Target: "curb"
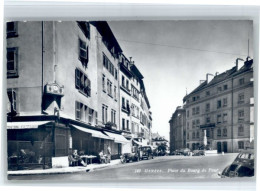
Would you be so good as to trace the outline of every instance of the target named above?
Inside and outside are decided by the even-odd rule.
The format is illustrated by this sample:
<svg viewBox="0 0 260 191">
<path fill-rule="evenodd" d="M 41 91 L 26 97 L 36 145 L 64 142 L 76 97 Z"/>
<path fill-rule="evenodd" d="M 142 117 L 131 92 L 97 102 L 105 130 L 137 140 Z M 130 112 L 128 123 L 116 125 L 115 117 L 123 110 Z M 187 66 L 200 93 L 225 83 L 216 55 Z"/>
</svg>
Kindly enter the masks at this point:
<svg viewBox="0 0 260 191">
<path fill-rule="evenodd" d="M 72 169 L 71 171 L 56 171 L 50 172 L 46 171 L 38 172 L 28 172 L 28 171 L 24 173 L 20 172 L 22 171 L 15 172 L 11 171 L 7 171 L 7 175 L 10 176 L 18 176 L 35 175 L 44 175 L 61 174 L 66 174 L 82 172 L 91 172 L 95 170 L 100 169 L 107 168 L 107 167 L 116 165 L 120 164 L 120 161 L 118 162 L 117 163 L 104 166 L 99 166 L 91 168 L 87 168 L 87 167 L 83 169 L 84 168 L 75 170 Z"/>
</svg>

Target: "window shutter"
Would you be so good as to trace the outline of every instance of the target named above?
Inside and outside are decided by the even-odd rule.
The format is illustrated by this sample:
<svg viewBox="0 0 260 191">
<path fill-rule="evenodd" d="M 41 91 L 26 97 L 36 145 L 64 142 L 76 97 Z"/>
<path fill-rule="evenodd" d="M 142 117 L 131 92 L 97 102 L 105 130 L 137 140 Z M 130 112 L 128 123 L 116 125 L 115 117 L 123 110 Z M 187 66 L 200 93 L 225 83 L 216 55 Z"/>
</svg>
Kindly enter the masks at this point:
<svg viewBox="0 0 260 191">
<path fill-rule="evenodd" d="M 78 90 L 80 87 L 80 72 L 77 68 L 75 71 L 75 85 Z"/>
</svg>

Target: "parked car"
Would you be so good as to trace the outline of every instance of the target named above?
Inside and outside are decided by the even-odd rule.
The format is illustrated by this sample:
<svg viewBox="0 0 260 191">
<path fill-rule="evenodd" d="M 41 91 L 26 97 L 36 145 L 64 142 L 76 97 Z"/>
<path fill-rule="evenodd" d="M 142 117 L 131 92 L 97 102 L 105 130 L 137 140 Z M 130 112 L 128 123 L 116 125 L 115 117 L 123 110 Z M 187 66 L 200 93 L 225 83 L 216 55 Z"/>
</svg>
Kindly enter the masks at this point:
<svg viewBox="0 0 260 191">
<path fill-rule="evenodd" d="M 139 161 L 139 157 L 137 153 L 125 153 L 121 155 L 120 158 L 121 163 L 133 162 L 134 161 Z"/>
<path fill-rule="evenodd" d="M 229 177 L 250 177 L 254 176 L 254 154 L 253 150 L 242 150 L 237 156 L 231 165 L 227 166 L 222 172 L 222 173 L 217 174 L 222 178 Z"/>
<path fill-rule="evenodd" d="M 179 150 L 180 155 L 188 156 L 191 152 L 192 151 L 188 148 L 183 148 Z"/>
<path fill-rule="evenodd" d="M 195 150 L 192 152 L 192 156 L 205 156 L 205 151 L 203 150 Z"/>
<path fill-rule="evenodd" d="M 153 151 L 151 146 L 143 146 L 140 148 L 142 153 L 141 157 L 142 161 L 144 159 L 153 159 Z"/>
</svg>

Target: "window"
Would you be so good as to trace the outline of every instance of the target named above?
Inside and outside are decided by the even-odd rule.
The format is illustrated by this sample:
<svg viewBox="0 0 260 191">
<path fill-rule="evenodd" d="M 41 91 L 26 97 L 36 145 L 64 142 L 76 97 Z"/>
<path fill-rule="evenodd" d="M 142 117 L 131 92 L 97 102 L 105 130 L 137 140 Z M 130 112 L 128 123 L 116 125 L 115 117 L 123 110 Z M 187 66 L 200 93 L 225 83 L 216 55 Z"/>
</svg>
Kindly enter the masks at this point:
<svg viewBox="0 0 260 191">
<path fill-rule="evenodd" d="M 206 96 L 210 96 L 210 91 L 206 91 Z"/>
<path fill-rule="evenodd" d="M 226 107 L 227 105 L 227 98 L 224 98 L 223 101 L 223 107 Z"/>
<path fill-rule="evenodd" d="M 17 24 L 19 23 L 15 22 L 7 22 L 6 25 L 7 38 L 16 37 L 18 36 L 18 32 L 17 28 L 18 30 Z"/>
<path fill-rule="evenodd" d="M 194 119 L 192 122 L 192 128 L 195 128 L 196 126 L 196 121 Z"/>
<path fill-rule="evenodd" d="M 125 78 L 122 74 L 122 79 L 121 84 L 125 89 Z"/>
<path fill-rule="evenodd" d="M 8 97 L 10 104 L 10 111 L 11 113 L 16 112 L 17 112 L 17 94 L 15 89 L 8 89 L 7 92 Z"/>
<path fill-rule="evenodd" d="M 227 122 L 227 113 L 224 113 L 223 116 L 223 122 Z"/>
<path fill-rule="evenodd" d="M 217 115 L 217 123 L 221 123 L 221 115 L 219 115 L 221 114 Z"/>
<path fill-rule="evenodd" d="M 117 69 L 115 74 L 115 67 L 114 66 L 104 53 L 103 54 L 103 65 L 111 74 L 113 76 L 117 79 Z"/>
<path fill-rule="evenodd" d="M 132 121 L 131 128 L 131 133 L 134 134 L 135 134 L 135 130 L 134 123 Z"/>
<path fill-rule="evenodd" d="M 187 138 L 189 141 L 189 133 L 187 133 Z"/>
<path fill-rule="evenodd" d="M 195 95 L 192 99 L 192 101 L 196 101 L 196 97 Z"/>
<path fill-rule="evenodd" d="M 198 118 L 196 121 L 196 126 L 199 127 L 200 125 L 200 120 Z"/>
<path fill-rule="evenodd" d="M 187 110 L 187 117 L 189 117 L 189 110 Z"/>
<path fill-rule="evenodd" d="M 7 48 L 7 75 L 8 79 L 10 77 L 18 77 L 18 48 L 16 47 L 14 48 Z"/>
<path fill-rule="evenodd" d="M 125 109 L 126 109 L 125 103 L 125 99 L 126 98 L 122 97 L 122 108 Z"/>
<path fill-rule="evenodd" d="M 102 105 L 102 122 L 103 124 L 107 123 L 107 110 L 108 106 L 104 105 Z"/>
<path fill-rule="evenodd" d="M 111 110 L 111 122 L 115 124 L 116 124 L 116 111 L 112 109 Z"/>
<path fill-rule="evenodd" d="M 192 135 L 192 139 L 195 139 L 195 132 L 193 132 Z"/>
<path fill-rule="evenodd" d="M 210 130 L 208 128 L 206 131 L 206 135 L 209 139 L 210 135 Z"/>
<path fill-rule="evenodd" d="M 79 58 L 82 63 L 84 67 L 87 67 L 88 59 L 88 48 L 86 44 L 86 42 L 82 41 L 84 40 L 79 39 Z"/>
<path fill-rule="evenodd" d="M 222 87 L 217 87 L 217 91 L 220 92 L 222 91 Z"/>
<path fill-rule="evenodd" d="M 242 141 L 238 141 L 238 149 L 244 149 L 244 142 Z"/>
<path fill-rule="evenodd" d="M 226 83 L 223 87 L 223 90 L 227 90 L 228 89 L 228 85 Z"/>
<path fill-rule="evenodd" d="M 238 128 L 238 136 L 243 136 L 244 134 L 244 129 L 243 125 L 240 125 Z"/>
<path fill-rule="evenodd" d="M 218 129 L 217 132 L 217 137 L 221 137 L 221 129 Z"/>
<path fill-rule="evenodd" d="M 196 113 L 196 108 L 192 108 L 192 115 L 195 115 Z"/>
<path fill-rule="evenodd" d="M 127 131 L 131 130 L 129 128 L 129 120 L 126 120 L 126 127 Z"/>
<path fill-rule="evenodd" d="M 111 98 L 112 96 L 112 82 L 109 80 L 107 80 L 107 88 L 108 94 Z"/>
<path fill-rule="evenodd" d="M 189 129 L 189 122 L 187 122 L 187 129 Z"/>
<path fill-rule="evenodd" d="M 139 93 L 137 89 L 133 86 L 132 87 L 132 94 L 133 98 L 135 98 L 138 102 L 139 100 Z"/>
<path fill-rule="evenodd" d="M 79 102 L 76 101 L 75 104 L 76 118 L 76 120 L 81 120 L 82 118 L 82 114 L 83 104 Z"/>
<path fill-rule="evenodd" d="M 104 74 L 103 73 L 102 80 L 102 88 L 104 92 L 106 92 L 105 81 L 106 78 Z"/>
<path fill-rule="evenodd" d="M 91 82 L 88 78 L 83 72 L 78 69 L 76 69 L 75 74 L 75 85 L 78 90 L 79 88 L 79 91 L 85 95 L 90 97 L 91 95 Z"/>
<path fill-rule="evenodd" d="M 239 79 L 239 85 L 243 85 L 244 83 L 244 78 L 240 78 L 242 79 Z"/>
<path fill-rule="evenodd" d="M 89 109 L 89 120 L 88 118 L 89 122 L 90 123 L 92 124 L 94 116 L 94 110 L 90 108 Z"/>
<path fill-rule="evenodd" d="M 221 108 L 221 100 L 218 100 L 217 103 L 217 107 L 218 109 Z"/>
<path fill-rule="evenodd" d="M 244 110 L 239 110 L 238 113 L 238 121 L 244 121 Z"/>
<path fill-rule="evenodd" d="M 223 137 L 227 137 L 227 129 L 225 127 L 223 130 Z"/>
<path fill-rule="evenodd" d="M 129 90 L 129 82 L 126 78 L 126 89 Z"/>
<path fill-rule="evenodd" d="M 206 123 L 210 123 L 211 119 L 210 121 L 210 116 L 207 116 L 206 119 Z"/>
<path fill-rule="evenodd" d="M 115 69 L 115 79 L 117 80 L 118 77 L 116 76 L 118 76 L 117 69 Z"/>
<path fill-rule="evenodd" d="M 97 126 L 98 124 L 98 114 L 96 110 L 95 112 L 95 120 Z"/>
<path fill-rule="evenodd" d="M 125 120 L 126 119 L 122 118 L 122 130 L 125 130 Z"/>
<path fill-rule="evenodd" d="M 200 133 L 198 131 L 196 137 L 199 138 L 200 137 Z"/>
<path fill-rule="evenodd" d="M 196 114 L 200 114 L 200 108 L 198 107 L 196 107 Z"/>
<path fill-rule="evenodd" d="M 238 96 L 238 104 L 243 104 L 244 102 L 244 93 L 240 93 Z"/>
<path fill-rule="evenodd" d="M 114 86 L 114 99 L 117 100 L 117 88 L 118 87 Z"/>
<path fill-rule="evenodd" d="M 209 112 L 210 110 L 210 103 L 207 103 L 206 106 L 206 112 Z"/>
</svg>

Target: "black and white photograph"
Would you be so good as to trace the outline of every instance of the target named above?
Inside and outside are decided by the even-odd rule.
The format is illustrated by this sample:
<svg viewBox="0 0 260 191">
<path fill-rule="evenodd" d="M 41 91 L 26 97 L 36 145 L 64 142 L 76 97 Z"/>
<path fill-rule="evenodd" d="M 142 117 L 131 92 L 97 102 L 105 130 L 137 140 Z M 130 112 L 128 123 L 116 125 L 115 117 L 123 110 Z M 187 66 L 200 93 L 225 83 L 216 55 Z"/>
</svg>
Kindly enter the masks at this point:
<svg viewBox="0 0 260 191">
<path fill-rule="evenodd" d="M 24 181 L 78 181 L 88 182 L 101 180 L 105 181 L 180 180 L 191 179 L 195 180 L 244 178 L 255 179 L 255 168 L 254 83 L 253 20 L 93 20 L 65 21 L 61 20 L 39 21 L 14 21 L 5 22 L 6 56 L 6 91 L 5 95 L 6 103 L 7 177 L 10 182 L 15 180 Z"/>
</svg>

